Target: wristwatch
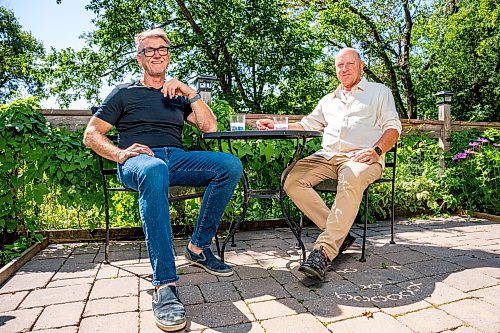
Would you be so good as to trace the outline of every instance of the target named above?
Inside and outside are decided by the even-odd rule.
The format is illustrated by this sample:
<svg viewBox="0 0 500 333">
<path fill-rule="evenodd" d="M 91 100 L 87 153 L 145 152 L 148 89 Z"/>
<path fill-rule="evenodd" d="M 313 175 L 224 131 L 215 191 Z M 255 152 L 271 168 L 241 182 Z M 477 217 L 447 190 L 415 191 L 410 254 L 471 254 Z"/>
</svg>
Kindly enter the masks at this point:
<svg viewBox="0 0 500 333">
<path fill-rule="evenodd" d="M 382 149 L 378 146 L 374 146 L 373 148 L 379 157 L 380 156 L 382 155 Z"/>
<path fill-rule="evenodd" d="M 193 98 L 188 99 L 188 100 L 190 103 L 191 104 L 192 104 L 201 98 L 200 94 L 197 93 Z"/>
</svg>

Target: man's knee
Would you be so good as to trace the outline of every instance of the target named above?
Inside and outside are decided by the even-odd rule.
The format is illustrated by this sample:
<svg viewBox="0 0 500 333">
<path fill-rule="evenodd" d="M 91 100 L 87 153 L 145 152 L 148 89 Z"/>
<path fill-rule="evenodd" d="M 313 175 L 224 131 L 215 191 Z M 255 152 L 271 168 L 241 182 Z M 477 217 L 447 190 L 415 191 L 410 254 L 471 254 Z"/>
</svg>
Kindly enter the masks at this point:
<svg viewBox="0 0 500 333">
<path fill-rule="evenodd" d="M 221 165 L 222 170 L 227 174 L 229 178 L 239 180 L 243 172 L 243 168 L 240 159 L 233 155 L 229 154 L 223 154 L 222 156 L 221 154 L 221 158 L 219 161 Z"/>
<path fill-rule="evenodd" d="M 155 183 L 169 186 L 168 185 L 169 175 L 169 171 L 168 167 L 162 160 L 155 158 L 151 158 L 137 168 L 137 172 L 138 178 L 141 183 L 150 183 L 154 184 Z"/>
</svg>

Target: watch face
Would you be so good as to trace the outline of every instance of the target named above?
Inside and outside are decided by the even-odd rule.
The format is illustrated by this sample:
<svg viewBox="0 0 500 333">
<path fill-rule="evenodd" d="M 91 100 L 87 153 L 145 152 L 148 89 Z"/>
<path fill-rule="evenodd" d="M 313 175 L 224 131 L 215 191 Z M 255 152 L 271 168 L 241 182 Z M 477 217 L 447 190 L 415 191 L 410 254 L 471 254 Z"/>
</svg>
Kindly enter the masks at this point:
<svg viewBox="0 0 500 333">
<path fill-rule="evenodd" d="M 380 156 L 382 155 L 382 151 L 380 147 L 376 146 L 375 145 L 374 149 L 376 153 Z"/>
</svg>

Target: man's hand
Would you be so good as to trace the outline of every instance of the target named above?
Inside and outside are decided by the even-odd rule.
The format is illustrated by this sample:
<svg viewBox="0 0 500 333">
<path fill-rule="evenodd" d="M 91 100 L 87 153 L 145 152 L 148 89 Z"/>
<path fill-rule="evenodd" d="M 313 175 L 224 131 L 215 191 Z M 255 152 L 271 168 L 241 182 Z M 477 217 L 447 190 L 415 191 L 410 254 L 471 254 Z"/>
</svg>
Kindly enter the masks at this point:
<svg viewBox="0 0 500 333">
<path fill-rule="evenodd" d="M 125 149 L 120 150 L 117 155 L 117 162 L 121 164 L 123 164 L 128 158 L 140 155 L 141 154 L 146 154 L 151 157 L 155 155 L 153 153 L 152 151 L 149 147 L 141 144 L 135 143 L 134 144 Z"/>
<path fill-rule="evenodd" d="M 256 125 L 258 130 L 265 130 L 274 129 L 274 121 L 270 119 L 260 119 L 256 121 Z"/>
<path fill-rule="evenodd" d="M 378 161 L 379 157 L 379 156 L 375 151 L 373 148 L 368 148 L 359 151 L 351 157 L 352 160 L 356 162 L 365 163 L 370 165 Z"/>
<path fill-rule="evenodd" d="M 165 97 L 169 96 L 167 97 L 171 98 L 175 96 L 185 96 L 188 98 L 192 98 L 196 95 L 196 91 L 184 83 L 174 78 L 165 82 L 163 85 L 162 92 L 164 96 Z"/>
</svg>

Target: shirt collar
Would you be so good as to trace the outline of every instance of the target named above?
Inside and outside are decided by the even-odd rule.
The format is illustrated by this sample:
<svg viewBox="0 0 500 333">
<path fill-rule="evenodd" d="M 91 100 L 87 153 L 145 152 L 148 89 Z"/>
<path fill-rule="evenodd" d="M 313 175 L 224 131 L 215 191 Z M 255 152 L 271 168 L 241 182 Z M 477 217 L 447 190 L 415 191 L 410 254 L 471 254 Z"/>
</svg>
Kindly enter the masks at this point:
<svg viewBox="0 0 500 333">
<path fill-rule="evenodd" d="M 366 86 L 368 82 L 366 79 L 367 78 L 362 77 L 360 82 L 351 89 L 351 91 L 359 90 L 364 91 L 366 90 Z M 342 93 L 342 85 L 340 84 L 335 90 L 333 93 L 335 98 L 340 98 L 340 94 Z"/>
</svg>

